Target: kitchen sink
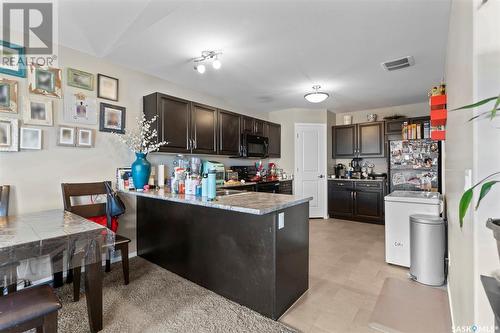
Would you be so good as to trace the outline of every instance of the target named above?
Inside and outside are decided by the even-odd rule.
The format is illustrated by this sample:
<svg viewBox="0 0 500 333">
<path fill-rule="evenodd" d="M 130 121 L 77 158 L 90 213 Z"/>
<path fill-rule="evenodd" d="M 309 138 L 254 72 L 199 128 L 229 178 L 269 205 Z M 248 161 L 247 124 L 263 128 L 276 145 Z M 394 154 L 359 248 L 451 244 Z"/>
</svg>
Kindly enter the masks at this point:
<svg viewBox="0 0 500 333">
<path fill-rule="evenodd" d="M 227 189 L 220 189 L 216 191 L 216 196 L 219 197 L 234 195 L 247 193 L 244 191 L 235 190 Z"/>
</svg>

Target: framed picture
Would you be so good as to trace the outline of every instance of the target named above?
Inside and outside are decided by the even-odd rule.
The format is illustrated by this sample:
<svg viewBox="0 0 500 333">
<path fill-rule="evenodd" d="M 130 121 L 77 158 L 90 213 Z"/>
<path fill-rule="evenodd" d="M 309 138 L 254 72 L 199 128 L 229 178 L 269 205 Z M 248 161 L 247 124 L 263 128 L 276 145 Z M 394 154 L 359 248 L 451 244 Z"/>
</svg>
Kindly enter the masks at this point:
<svg viewBox="0 0 500 333">
<path fill-rule="evenodd" d="M 83 124 L 88 124 L 93 125 L 97 124 L 97 100 L 86 95 L 82 93 L 77 93 L 69 94 L 66 92 L 65 102 L 65 106 L 63 114 L 63 117 L 66 122 L 71 122 Z"/>
<path fill-rule="evenodd" d="M 77 128 L 77 144 L 76 142 L 77 147 L 84 147 L 89 148 L 94 146 L 95 134 L 95 130 L 91 129 L 79 128 Z"/>
<path fill-rule="evenodd" d="M 26 65 L 25 54 L 25 48 L 5 41 L 0 41 L 0 55 L 2 60 L 0 63 L 0 73 L 11 75 L 24 78 L 26 77 L 26 70 L 25 63 Z"/>
<path fill-rule="evenodd" d="M 94 87 L 94 74 L 78 70 L 72 68 L 68 68 L 67 71 L 67 84 L 70 86 L 74 87 L 93 91 Z"/>
<path fill-rule="evenodd" d="M 61 86 L 62 78 L 61 70 L 57 68 L 36 66 L 32 65 L 29 69 L 29 89 L 30 93 L 43 95 L 51 97 L 62 98 L 62 90 Z"/>
<path fill-rule="evenodd" d="M 74 147 L 76 144 L 75 138 L 76 136 L 76 128 L 72 127 L 62 126 L 59 127 L 57 144 L 60 146 L 70 146 Z"/>
<path fill-rule="evenodd" d="M 20 132 L 20 149 L 41 150 L 42 148 L 42 130 L 38 128 L 33 128 L 21 127 Z"/>
<path fill-rule="evenodd" d="M 119 81 L 117 78 L 110 77 L 102 74 L 97 74 L 97 97 L 114 101 L 118 101 Z"/>
<path fill-rule="evenodd" d="M 125 116 L 126 108 L 105 103 L 100 103 L 100 119 L 99 130 L 105 132 L 113 132 L 123 134 L 125 133 Z"/>
<path fill-rule="evenodd" d="M 19 149 L 18 139 L 19 129 L 19 124 L 18 119 L 4 118 L 0 118 L 0 151 L 18 151 Z"/>
<path fill-rule="evenodd" d="M 31 96 L 26 105 L 24 117 L 24 123 L 32 125 L 47 126 L 53 126 L 53 101 L 49 99 L 39 97 Z"/>
<path fill-rule="evenodd" d="M 14 80 L 4 79 L 0 79 L 0 112 L 18 113 L 18 82 Z"/>
</svg>

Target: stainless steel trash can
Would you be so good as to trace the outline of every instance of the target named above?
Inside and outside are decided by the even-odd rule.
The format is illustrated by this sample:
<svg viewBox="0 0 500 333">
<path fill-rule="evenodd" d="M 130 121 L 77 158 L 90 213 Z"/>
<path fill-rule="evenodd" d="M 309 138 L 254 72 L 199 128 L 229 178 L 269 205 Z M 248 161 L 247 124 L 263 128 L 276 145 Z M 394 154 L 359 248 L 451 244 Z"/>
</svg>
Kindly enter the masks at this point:
<svg viewBox="0 0 500 333">
<path fill-rule="evenodd" d="M 434 286 L 440 286 L 444 284 L 445 280 L 445 261 L 446 233 L 445 222 L 441 217 L 437 216 L 418 214 L 410 215 L 410 276 L 415 280 L 423 284 Z"/>
</svg>

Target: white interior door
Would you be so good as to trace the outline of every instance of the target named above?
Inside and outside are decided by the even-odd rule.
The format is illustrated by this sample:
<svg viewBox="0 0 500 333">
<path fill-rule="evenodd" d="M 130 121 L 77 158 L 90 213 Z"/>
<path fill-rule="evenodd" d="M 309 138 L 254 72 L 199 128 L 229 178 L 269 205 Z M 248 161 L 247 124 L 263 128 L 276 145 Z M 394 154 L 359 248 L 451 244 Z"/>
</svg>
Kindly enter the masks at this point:
<svg viewBox="0 0 500 333">
<path fill-rule="evenodd" d="M 295 184 L 296 194 L 305 197 L 312 197 L 313 199 L 309 204 L 309 213 L 310 217 L 316 217 L 327 218 L 327 199 L 326 195 L 327 191 L 326 162 L 326 124 L 295 124 Z"/>
</svg>

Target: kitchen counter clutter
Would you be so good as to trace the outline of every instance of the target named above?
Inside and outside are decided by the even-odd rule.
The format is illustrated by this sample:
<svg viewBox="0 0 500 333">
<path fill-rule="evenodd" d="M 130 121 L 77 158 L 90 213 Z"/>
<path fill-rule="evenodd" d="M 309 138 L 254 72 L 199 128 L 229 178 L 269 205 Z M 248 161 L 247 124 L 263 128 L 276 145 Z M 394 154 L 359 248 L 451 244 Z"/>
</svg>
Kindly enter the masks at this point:
<svg viewBox="0 0 500 333">
<path fill-rule="evenodd" d="M 180 203 L 207 207 L 240 212 L 257 215 L 262 215 L 271 213 L 283 209 L 310 201 L 312 198 L 304 198 L 296 196 L 256 192 L 235 191 L 239 193 L 221 193 L 215 200 L 210 201 L 205 198 L 191 195 L 167 193 L 164 189 L 157 190 L 135 191 L 123 190 L 119 191 L 120 193 Z"/>
</svg>

